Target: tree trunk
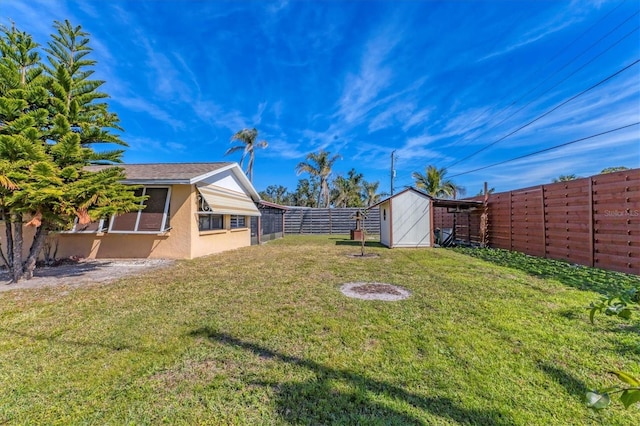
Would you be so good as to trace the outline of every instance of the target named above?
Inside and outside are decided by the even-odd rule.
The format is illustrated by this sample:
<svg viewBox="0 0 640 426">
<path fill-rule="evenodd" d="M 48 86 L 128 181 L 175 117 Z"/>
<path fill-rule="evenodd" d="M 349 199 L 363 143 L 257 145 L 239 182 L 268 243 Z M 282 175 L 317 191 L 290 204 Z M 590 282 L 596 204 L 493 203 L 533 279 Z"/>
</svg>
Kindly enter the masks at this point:
<svg viewBox="0 0 640 426">
<path fill-rule="evenodd" d="M 48 234 L 47 224 L 43 220 L 41 224 L 37 229 L 32 243 L 28 257 L 24 263 L 23 274 L 22 278 L 29 280 L 33 277 L 37 259 L 44 246 L 45 241 Z"/>
<path fill-rule="evenodd" d="M 12 282 L 18 282 L 22 277 L 24 273 L 24 268 L 22 260 L 23 232 L 22 215 L 13 213 L 15 214 L 11 214 L 11 221 L 13 246 L 10 254 L 11 272 L 11 276 Z"/>
<path fill-rule="evenodd" d="M 2 213 L 2 220 L 5 224 L 6 246 L 7 244 L 6 250 L 6 254 L 0 250 L 1 255 L 2 253 L 2 258 L 8 270 L 11 270 L 11 265 L 13 245 L 13 240 L 11 231 L 12 231 L 10 222 L 9 218 L 4 210 Z"/>
</svg>

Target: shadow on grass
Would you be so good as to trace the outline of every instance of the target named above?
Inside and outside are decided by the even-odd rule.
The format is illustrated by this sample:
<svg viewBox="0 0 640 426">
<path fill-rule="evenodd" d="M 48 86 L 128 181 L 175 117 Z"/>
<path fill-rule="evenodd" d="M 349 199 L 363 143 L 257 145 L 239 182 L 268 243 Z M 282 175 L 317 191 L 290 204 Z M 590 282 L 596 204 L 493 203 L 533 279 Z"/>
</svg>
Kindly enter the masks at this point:
<svg viewBox="0 0 640 426">
<path fill-rule="evenodd" d="M 584 266 L 571 264 L 563 261 L 536 257 L 513 251 L 499 249 L 477 248 L 452 248 L 453 251 L 475 257 L 499 265 L 521 270 L 533 276 L 557 280 L 565 285 L 582 290 L 594 291 L 603 294 L 610 294 L 632 286 L 640 286 L 640 277 L 633 275 Z"/>
<path fill-rule="evenodd" d="M 125 350 L 142 353 L 165 354 L 168 352 L 164 351 L 158 351 L 133 345 L 122 343 L 120 344 L 115 342 L 111 344 L 101 343 L 93 341 L 84 341 L 65 339 L 59 337 L 55 335 L 34 334 L 8 329 L 0 327 L 0 332 L 11 334 L 18 337 L 27 338 L 36 341 L 44 341 L 50 344 L 57 344 L 81 347 L 98 347 L 112 350 L 113 352 L 125 351 Z"/>
<path fill-rule="evenodd" d="M 613 343 L 616 352 L 623 356 L 640 356 L 640 321 L 633 324 L 625 323 L 618 323 L 607 328 L 609 332 L 619 333 L 619 337 Z M 637 318 L 638 312 L 634 312 L 634 318 Z"/>
<path fill-rule="evenodd" d="M 547 363 L 539 363 L 538 367 L 554 381 L 564 387 L 566 391 L 576 399 L 581 402 L 585 402 L 585 394 L 590 390 L 585 383 L 558 367 Z"/>
<path fill-rule="evenodd" d="M 335 244 L 341 246 L 356 246 L 360 247 L 362 245 L 361 241 L 355 240 L 344 239 L 342 240 L 337 240 Z M 380 243 L 381 242 L 371 241 L 365 241 L 365 247 L 385 248 L 385 246 Z"/>
<path fill-rule="evenodd" d="M 278 413 L 284 421 L 294 424 L 357 424 L 390 425 L 424 424 L 424 420 L 411 413 L 392 408 L 383 400 L 390 398 L 410 405 L 420 410 L 429 412 L 436 416 L 462 424 L 503 425 L 513 424 L 513 420 L 506 414 L 493 410 L 479 410 L 462 408 L 456 401 L 441 397 L 427 397 L 415 394 L 387 382 L 371 379 L 344 369 L 331 368 L 310 360 L 284 354 L 256 344 L 205 327 L 189 333 L 193 337 L 204 337 L 214 342 L 245 350 L 262 357 L 305 368 L 314 373 L 315 378 L 301 382 L 282 382 L 254 381 L 253 384 L 271 387 L 277 396 L 276 404 Z M 336 383 L 342 383 L 341 390 L 336 387 Z"/>
</svg>

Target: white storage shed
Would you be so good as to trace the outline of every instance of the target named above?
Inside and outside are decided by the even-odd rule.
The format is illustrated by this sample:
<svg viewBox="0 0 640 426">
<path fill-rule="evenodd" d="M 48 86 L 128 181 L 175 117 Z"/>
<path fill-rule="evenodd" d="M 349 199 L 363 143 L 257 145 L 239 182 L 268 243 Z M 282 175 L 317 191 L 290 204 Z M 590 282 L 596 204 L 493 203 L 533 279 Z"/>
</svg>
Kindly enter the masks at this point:
<svg viewBox="0 0 640 426">
<path fill-rule="evenodd" d="M 378 207 L 380 212 L 380 243 L 390 248 L 399 247 L 434 247 L 434 207 L 446 208 L 449 213 L 458 213 L 475 209 L 481 206 L 483 202 L 468 200 L 460 200 L 438 199 L 432 197 L 416 188 L 410 187 L 370 207 Z M 455 228 L 452 232 L 455 240 Z"/>
<path fill-rule="evenodd" d="M 379 207 L 380 213 L 380 243 L 390 248 L 397 247 L 433 247 L 433 204 L 430 196 L 414 188 L 408 188 L 378 203 L 374 207 Z"/>
</svg>

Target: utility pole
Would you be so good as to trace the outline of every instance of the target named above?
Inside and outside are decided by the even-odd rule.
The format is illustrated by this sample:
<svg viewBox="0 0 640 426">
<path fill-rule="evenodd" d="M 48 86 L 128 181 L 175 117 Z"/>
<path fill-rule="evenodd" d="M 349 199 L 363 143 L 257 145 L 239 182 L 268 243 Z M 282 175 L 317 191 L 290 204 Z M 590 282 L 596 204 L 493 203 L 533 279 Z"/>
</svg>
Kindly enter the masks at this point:
<svg viewBox="0 0 640 426">
<path fill-rule="evenodd" d="M 396 150 L 393 150 L 391 154 L 391 170 L 390 177 L 391 175 L 390 186 L 390 195 L 393 196 L 394 192 L 394 181 L 396 174 L 396 172 L 394 166 L 395 154 Z"/>
</svg>

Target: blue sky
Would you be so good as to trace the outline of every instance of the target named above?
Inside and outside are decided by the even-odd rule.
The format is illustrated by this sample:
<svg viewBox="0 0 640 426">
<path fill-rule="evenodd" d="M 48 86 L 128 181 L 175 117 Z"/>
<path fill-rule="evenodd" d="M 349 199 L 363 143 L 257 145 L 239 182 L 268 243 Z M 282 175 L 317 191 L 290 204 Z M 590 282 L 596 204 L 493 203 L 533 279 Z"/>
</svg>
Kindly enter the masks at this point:
<svg viewBox="0 0 640 426">
<path fill-rule="evenodd" d="M 0 15 L 5 26 L 12 21 L 42 44 L 47 42 L 54 20 L 68 19 L 90 33 L 97 78 L 105 80 L 104 90 L 125 131 L 121 136 L 129 145 L 124 158 L 126 163 L 239 161 L 239 154 L 225 157 L 231 135 L 241 129 L 255 127 L 270 146 L 255 153 L 254 185 L 259 191 L 274 183 L 294 191 L 298 180 L 294 167 L 309 153 L 324 149 L 340 156 L 333 173 L 345 175 L 353 167 L 369 181 L 381 181 L 380 190 L 389 192 L 391 152 L 397 153 L 395 190 L 412 184 L 411 174 L 431 164 L 448 168 L 448 174 L 474 196 L 486 181 L 499 191 L 546 183 L 561 174 L 592 175 L 609 166 L 640 167 L 640 125 L 631 127 L 486 169 L 476 169 L 639 122 L 640 118 L 640 62 L 622 71 L 640 58 L 640 4 L 637 0 L 591 1 L 340 1 L 210 1 L 130 0 L 92 1 L 0 0 Z"/>
</svg>

